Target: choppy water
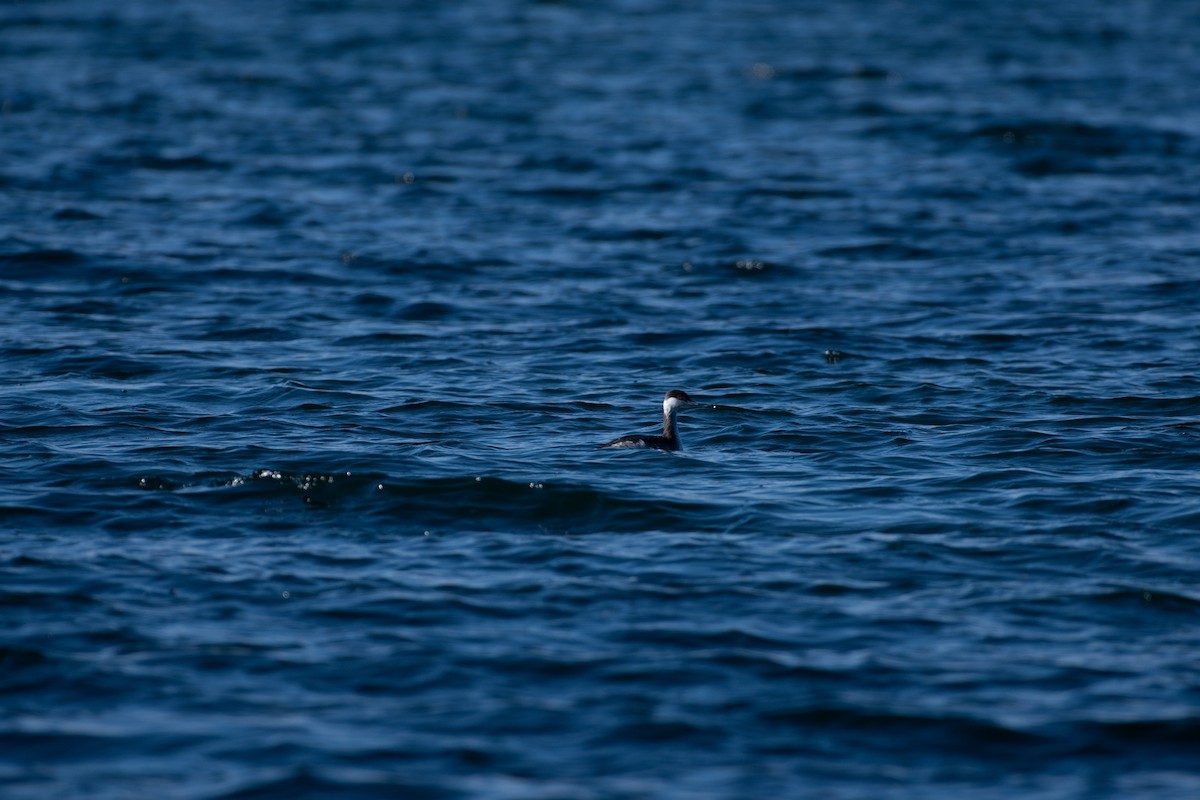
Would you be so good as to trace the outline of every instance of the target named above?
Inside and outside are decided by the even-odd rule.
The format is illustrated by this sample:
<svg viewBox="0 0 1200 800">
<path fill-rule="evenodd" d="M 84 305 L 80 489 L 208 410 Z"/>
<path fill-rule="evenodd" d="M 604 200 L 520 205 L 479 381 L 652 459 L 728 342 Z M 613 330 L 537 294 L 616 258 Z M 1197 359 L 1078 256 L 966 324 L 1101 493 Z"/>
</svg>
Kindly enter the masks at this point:
<svg viewBox="0 0 1200 800">
<path fill-rule="evenodd" d="M 1185 2 L 979 3 L 654 2 L 273 3 L 46 0 L 0 6 L 0 787 L 7 798 L 316 798 L 1183 797 L 1200 793 L 1198 305 L 1200 301 L 1200 14 Z M 655 428 L 663 391 L 682 388 L 705 404 L 682 418 L 683 453 L 595 451 L 598 441 Z"/>
</svg>

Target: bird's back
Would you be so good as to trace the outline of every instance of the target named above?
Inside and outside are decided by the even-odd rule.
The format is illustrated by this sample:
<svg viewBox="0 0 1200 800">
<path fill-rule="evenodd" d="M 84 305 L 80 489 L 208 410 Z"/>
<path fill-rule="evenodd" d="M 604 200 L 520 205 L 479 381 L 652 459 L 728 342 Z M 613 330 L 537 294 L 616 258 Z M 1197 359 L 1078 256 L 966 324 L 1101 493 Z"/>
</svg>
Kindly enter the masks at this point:
<svg viewBox="0 0 1200 800">
<path fill-rule="evenodd" d="M 664 436 L 652 435 L 629 435 L 620 437 L 598 447 L 602 449 L 609 448 L 615 449 L 642 448 L 674 451 L 679 449 L 678 441 Z"/>
</svg>

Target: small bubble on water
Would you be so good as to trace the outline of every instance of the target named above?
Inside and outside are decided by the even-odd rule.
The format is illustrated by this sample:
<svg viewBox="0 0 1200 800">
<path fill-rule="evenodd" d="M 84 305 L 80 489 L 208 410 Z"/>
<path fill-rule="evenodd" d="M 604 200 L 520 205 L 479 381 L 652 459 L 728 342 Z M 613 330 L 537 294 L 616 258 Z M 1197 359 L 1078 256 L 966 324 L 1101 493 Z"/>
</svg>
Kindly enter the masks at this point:
<svg viewBox="0 0 1200 800">
<path fill-rule="evenodd" d="M 290 597 L 290 592 L 284 590 L 281 594 L 282 598 L 287 599 L 291 598 Z"/>
</svg>

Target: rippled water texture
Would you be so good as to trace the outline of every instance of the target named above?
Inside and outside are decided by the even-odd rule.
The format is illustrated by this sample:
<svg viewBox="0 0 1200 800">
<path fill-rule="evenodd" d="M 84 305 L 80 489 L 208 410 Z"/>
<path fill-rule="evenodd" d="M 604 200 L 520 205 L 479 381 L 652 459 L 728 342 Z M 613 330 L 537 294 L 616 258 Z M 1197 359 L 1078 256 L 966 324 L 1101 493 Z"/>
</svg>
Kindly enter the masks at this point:
<svg viewBox="0 0 1200 800">
<path fill-rule="evenodd" d="M 1189 2 L 878 2 L 292 2 L 49 0 L 0 5 L 0 793 L 7 798 L 770 798 L 1181 798 L 1200 795 L 1198 329 L 1200 298 L 1200 12 Z M 663 392 L 676 387 L 702 402 L 681 414 L 682 453 L 595 450 L 617 434 L 655 431 Z"/>
</svg>

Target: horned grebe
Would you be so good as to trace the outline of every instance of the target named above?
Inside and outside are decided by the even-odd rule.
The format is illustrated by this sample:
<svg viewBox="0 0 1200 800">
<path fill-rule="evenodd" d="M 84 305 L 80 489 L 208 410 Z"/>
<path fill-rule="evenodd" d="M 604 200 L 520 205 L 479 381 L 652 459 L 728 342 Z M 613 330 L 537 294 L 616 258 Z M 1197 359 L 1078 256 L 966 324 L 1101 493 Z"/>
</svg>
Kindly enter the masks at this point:
<svg viewBox="0 0 1200 800">
<path fill-rule="evenodd" d="M 676 416 L 679 408 L 684 405 L 693 405 L 697 404 L 684 391 L 672 390 L 665 394 L 663 405 L 664 422 L 662 435 L 633 435 L 623 436 L 599 446 L 601 448 L 646 448 L 673 451 L 680 449 L 680 443 L 676 428 Z"/>
</svg>

